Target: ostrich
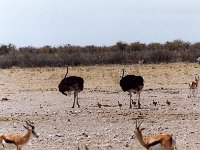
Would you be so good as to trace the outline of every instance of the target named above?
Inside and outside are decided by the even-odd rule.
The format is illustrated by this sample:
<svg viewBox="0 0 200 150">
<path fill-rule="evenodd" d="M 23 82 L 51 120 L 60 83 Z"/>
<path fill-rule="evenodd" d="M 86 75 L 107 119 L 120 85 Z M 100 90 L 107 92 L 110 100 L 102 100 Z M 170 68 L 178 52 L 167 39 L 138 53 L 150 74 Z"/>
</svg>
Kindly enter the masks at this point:
<svg viewBox="0 0 200 150">
<path fill-rule="evenodd" d="M 166 102 L 169 107 L 171 103 L 171 102 L 167 100 Z"/>
<path fill-rule="evenodd" d="M 140 94 L 144 86 L 144 82 L 143 77 L 139 76 L 132 75 L 128 75 L 124 76 L 125 69 L 123 69 L 123 73 L 122 77 L 120 81 L 120 85 L 123 91 L 128 91 L 128 92 L 130 96 L 130 108 L 132 108 L 131 100 L 132 94 L 133 93 L 137 93 L 138 95 L 138 107 L 139 109 L 141 105 L 140 102 Z"/>
<path fill-rule="evenodd" d="M 74 102 L 72 108 L 74 108 L 75 104 L 75 100 L 77 103 L 79 109 L 80 107 L 80 106 L 78 102 L 78 93 L 82 91 L 84 87 L 84 85 L 83 87 L 84 82 L 83 78 L 75 76 L 71 76 L 67 77 L 68 71 L 68 65 L 67 68 L 67 72 L 64 78 L 65 79 L 62 79 L 58 87 L 60 92 L 65 95 L 67 96 L 69 95 L 70 97 L 71 92 L 74 91 Z"/>
<path fill-rule="evenodd" d="M 155 108 L 158 103 L 153 100 L 153 106 L 154 104 Z"/>
<path fill-rule="evenodd" d="M 98 102 L 97 105 L 100 109 L 102 106 L 103 105 Z"/>
<path fill-rule="evenodd" d="M 122 105 L 118 100 L 118 105 L 120 108 L 121 110 Z"/>
</svg>

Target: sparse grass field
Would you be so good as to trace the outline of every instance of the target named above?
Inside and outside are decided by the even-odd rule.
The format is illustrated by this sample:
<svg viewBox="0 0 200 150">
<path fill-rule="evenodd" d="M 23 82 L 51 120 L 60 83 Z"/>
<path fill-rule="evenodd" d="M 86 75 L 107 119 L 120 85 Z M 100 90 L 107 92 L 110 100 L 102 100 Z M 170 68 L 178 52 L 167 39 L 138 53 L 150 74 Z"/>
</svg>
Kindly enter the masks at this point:
<svg viewBox="0 0 200 150">
<path fill-rule="evenodd" d="M 24 131 L 23 124 L 25 119 L 29 119 L 35 123 L 36 130 L 40 135 L 39 139 L 32 138 L 27 145 L 23 149 L 38 150 L 79 150 L 84 150 L 86 145 L 91 150 L 130 150 L 143 149 L 133 135 L 135 126 L 134 119 L 139 117 L 144 120 L 142 127 L 147 128 L 142 132 L 147 135 L 152 134 L 169 133 L 173 133 L 177 140 L 178 149 L 185 150 L 200 150 L 200 144 L 199 140 L 200 136 L 200 91 L 198 98 L 188 98 L 189 90 L 188 83 L 193 80 L 195 74 L 200 74 L 200 64 L 173 63 L 173 64 L 142 65 L 144 66 L 139 68 L 138 65 L 112 65 L 100 66 L 78 67 L 69 67 L 69 75 L 75 75 L 83 77 L 85 81 L 85 86 L 84 91 L 79 94 L 81 108 L 72 109 L 73 96 L 67 97 L 58 92 L 57 86 L 66 73 L 66 68 L 32 68 L 22 69 L 18 68 L 4 69 L 0 69 L 0 133 L 11 132 L 21 133 Z M 120 89 L 119 83 L 122 73 L 122 68 L 126 68 L 126 74 L 132 74 L 144 76 L 145 84 L 144 90 L 141 95 L 141 99 L 142 109 L 137 110 L 137 108 L 129 109 L 129 95 Z M 156 107 L 152 104 L 153 100 L 159 103 Z M 103 104 L 102 108 L 97 107 L 97 103 Z M 122 108 L 118 108 L 118 101 L 122 104 Z M 166 103 L 167 100 L 171 102 L 170 107 Z M 9 98 L 5 102 L 1 98 Z"/>
</svg>

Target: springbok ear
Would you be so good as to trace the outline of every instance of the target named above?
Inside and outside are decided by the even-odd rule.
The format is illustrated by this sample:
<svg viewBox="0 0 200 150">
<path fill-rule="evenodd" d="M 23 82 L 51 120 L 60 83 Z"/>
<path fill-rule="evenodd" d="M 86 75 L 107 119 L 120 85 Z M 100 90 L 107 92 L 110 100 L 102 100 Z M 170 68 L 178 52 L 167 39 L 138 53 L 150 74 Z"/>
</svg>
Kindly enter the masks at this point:
<svg viewBox="0 0 200 150">
<path fill-rule="evenodd" d="M 144 128 L 143 128 L 139 130 L 141 130 L 142 131 L 146 129 Z"/>
<path fill-rule="evenodd" d="M 25 129 L 29 129 L 28 130 L 30 129 L 25 125 L 23 125 Z"/>
<path fill-rule="evenodd" d="M 37 134 L 35 131 L 36 130 L 32 130 L 32 134 L 37 138 L 40 136 L 38 135 Z"/>
</svg>

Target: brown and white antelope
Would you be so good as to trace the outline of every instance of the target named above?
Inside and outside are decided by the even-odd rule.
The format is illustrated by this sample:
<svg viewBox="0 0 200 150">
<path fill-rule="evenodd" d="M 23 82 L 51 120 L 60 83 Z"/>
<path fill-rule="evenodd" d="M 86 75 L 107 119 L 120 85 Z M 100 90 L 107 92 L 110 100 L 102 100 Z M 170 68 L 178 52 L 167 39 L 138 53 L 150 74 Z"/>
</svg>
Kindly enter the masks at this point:
<svg viewBox="0 0 200 150">
<path fill-rule="evenodd" d="M 144 59 L 139 59 L 141 60 L 138 60 L 139 67 L 142 67 L 144 62 Z"/>
<path fill-rule="evenodd" d="M 138 125 L 136 119 L 136 124 L 135 135 L 136 137 L 139 141 L 141 145 L 145 148 L 147 149 L 145 150 L 173 150 L 177 149 L 176 146 L 176 142 L 174 138 L 173 139 L 172 134 L 165 134 L 157 135 L 147 136 L 143 136 L 142 131 L 143 130 L 145 129 L 143 128 L 140 129 L 140 127 L 142 123 L 142 122 Z"/>
<path fill-rule="evenodd" d="M 22 150 L 23 145 L 25 145 L 30 139 L 32 134 L 33 135 L 37 138 L 40 137 L 36 134 L 35 129 L 35 128 L 30 121 L 26 121 L 26 125 L 24 125 L 24 128 L 27 129 L 27 132 L 23 134 L 4 134 L 0 135 L 0 141 L 1 143 L 4 148 L 16 148 L 18 150 Z"/>
<path fill-rule="evenodd" d="M 196 60 L 200 65 L 200 58 L 199 56 Z"/>
<path fill-rule="evenodd" d="M 190 96 L 191 98 L 193 94 L 193 97 L 197 97 L 198 89 L 198 83 L 200 79 L 198 75 L 196 76 L 195 77 L 195 81 L 193 81 L 189 83 L 190 91 Z"/>
</svg>

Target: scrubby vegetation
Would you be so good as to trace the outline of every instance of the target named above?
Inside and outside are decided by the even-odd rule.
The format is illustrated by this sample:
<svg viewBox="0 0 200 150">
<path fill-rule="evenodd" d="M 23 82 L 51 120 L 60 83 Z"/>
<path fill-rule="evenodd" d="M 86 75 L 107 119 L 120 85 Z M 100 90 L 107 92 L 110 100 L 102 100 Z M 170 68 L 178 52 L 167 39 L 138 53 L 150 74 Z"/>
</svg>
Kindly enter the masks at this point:
<svg viewBox="0 0 200 150">
<path fill-rule="evenodd" d="M 30 47 L 24 47 L 16 48 L 13 44 L 5 45 L 0 45 L 0 68 L 9 68 L 13 66 L 23 67 L 27 67 L 62 66 L 70 65 L 74 66 L 79 65 L 84 65 L 107 64 L 132 64 L 137 63 L 139 59 L 143 59 L 146 61 L 143 63 L 160 63 L 162 62 L 167 63 L 179 61 L 190 62 L 194 62 L 200 55 L 200 42 L 192 44 L 181 40 L 174 40 L 174 41 L 163 43 L 165 44 L 157 43 L 152 43 L 148 44 L 137 42 L 132 43 L 128 44 L 124 42 L 118 42 L 112 46 L 96 46 L 92 45 L 83 47 L 79 46 L 66 45 L 57 47 L 45 46 L 40 48 Z"/>
</svg>

